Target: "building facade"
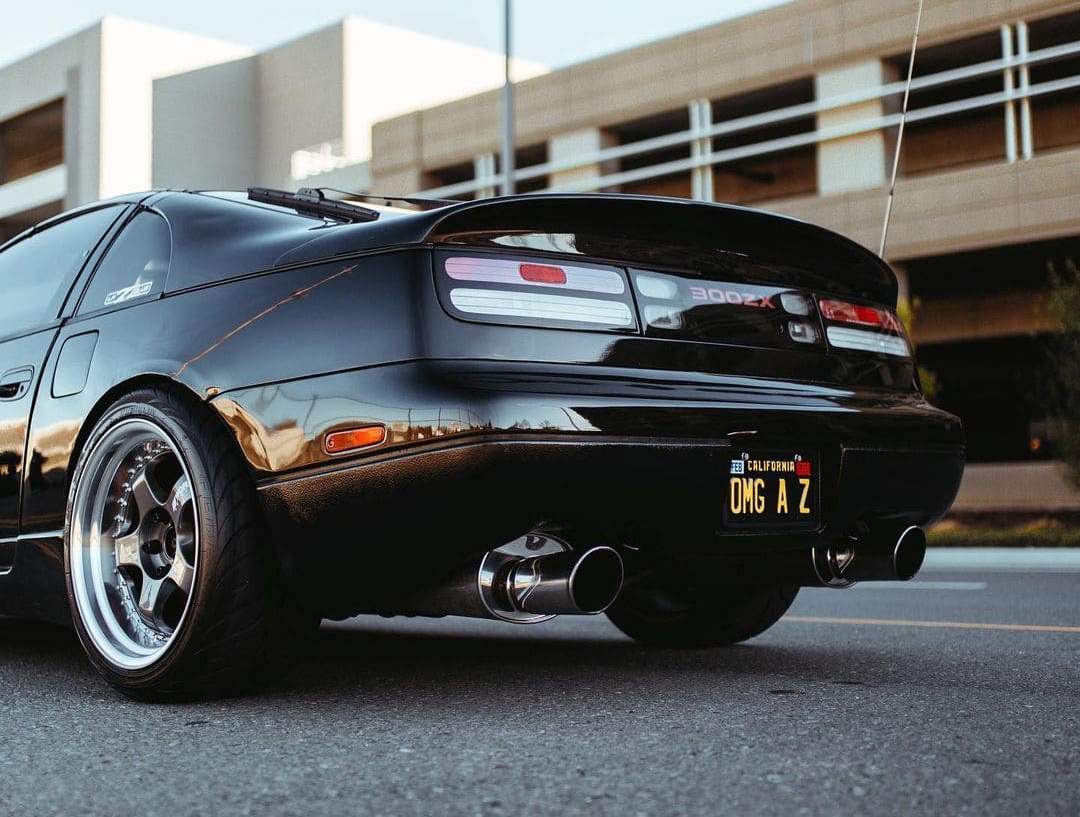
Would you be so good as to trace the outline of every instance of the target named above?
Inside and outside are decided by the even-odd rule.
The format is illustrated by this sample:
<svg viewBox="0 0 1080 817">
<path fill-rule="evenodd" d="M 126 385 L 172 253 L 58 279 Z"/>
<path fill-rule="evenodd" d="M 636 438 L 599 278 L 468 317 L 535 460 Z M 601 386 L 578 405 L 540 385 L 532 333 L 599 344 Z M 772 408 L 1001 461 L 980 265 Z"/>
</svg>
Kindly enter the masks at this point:
<svg viewBox="0 0 1080 817">
<path fill-rule="evenodd" d="M 0 241 L 69 206 L 150 186 L 151 176 L 153 84 L 158 77 L 248 55 L 246 48 L 116 18 L 107 18 L 89 28 L 0 69 Z"/>
<path fill-rule="evenodd" d="M 887 254 L 900 276 L 902 295 L 913 308 L 912 334 L 922 363 L 935 381 L 935 401 L 965 419 L 971 463 L 956 507 L 969 511 L 1080 510 L 1080 497 L 1056 461 L 1052 431 L 1053 319 L 1046 298 L 1054 274 L 1080 262 L 1080 3 L 1044 0 L 936 0 L 926 3 Z M 914 0 L 797 0 L 789 4 L 555 71 L 516 87 L 517 190 L 621 191 L 750 204 L 817 222 L 878 250 L 915 12 Z M 370 173 L 379 192 L 465 197 L 493 195 L 498 185 L 499 93 L 491 91 L 375 124 Z"/>
<path fill-rule="evenodd" d="M 349 184 L 351 189 L 366 188 L 372 122 L 501 84 L 504 68 L 502 55 L 353 17 L 258 53 L 248 48 L 118 18 L 106 18 L 93 26 L 0 69 L 0 242 L 47 217 L 75 205 L 118 194 L 161 187 L 199 188 L 294 187 L 299 184 Z M 446 67 L 433 75 L 408 69 L 403 55 L 419 54 Z M 545 70 L 535 63 L 517 61 L 515 75 L 529 78 Z"/>
</svg>

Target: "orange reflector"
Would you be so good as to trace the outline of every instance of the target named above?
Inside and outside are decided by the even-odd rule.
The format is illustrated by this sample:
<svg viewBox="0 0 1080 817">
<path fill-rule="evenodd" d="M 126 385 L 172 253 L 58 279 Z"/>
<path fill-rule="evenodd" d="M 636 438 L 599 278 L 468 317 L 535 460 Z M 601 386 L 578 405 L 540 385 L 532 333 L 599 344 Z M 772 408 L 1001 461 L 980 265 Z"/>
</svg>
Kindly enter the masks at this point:
<svg viewBox="0 0 1080 817">
<path fill-rule="evenodd" d="M 381 425 L 373 425 L 334 432 L 327 434 L 324 441 L 324 448 L 327 454 L 339 454 L 383 443 L 386 437 L 385 427 Z"/>
</svg>

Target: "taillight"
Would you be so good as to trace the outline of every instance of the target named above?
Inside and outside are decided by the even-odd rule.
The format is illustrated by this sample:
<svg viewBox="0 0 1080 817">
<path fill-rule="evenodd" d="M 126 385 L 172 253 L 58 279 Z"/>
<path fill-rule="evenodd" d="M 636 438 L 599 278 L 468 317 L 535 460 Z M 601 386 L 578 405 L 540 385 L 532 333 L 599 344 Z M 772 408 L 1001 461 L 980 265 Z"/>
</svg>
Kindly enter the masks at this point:
<svg viewBox="0 0 1080 817">
<path fill-rule="evenodd" d="M 596 265 L 550 263 L 495 256 L 449 256 L 442 259 L 438 280 L 440 297 L 447 310 L 463 320 L 543 327 L 635 331 L 637 325 L 626 277 L 621 269 Z"/>
<path fill-rule="evenodd" d="M 911 357 L 911 352 L 903 328 L 895 312 L 884 308 L 857 304 L 831 299 L 820 299 L 819 304 L 820 312 L 827 325 L 826 332 L 830 345 L 840 348 L 871 352 L 901 357 Z"/>
</svg>

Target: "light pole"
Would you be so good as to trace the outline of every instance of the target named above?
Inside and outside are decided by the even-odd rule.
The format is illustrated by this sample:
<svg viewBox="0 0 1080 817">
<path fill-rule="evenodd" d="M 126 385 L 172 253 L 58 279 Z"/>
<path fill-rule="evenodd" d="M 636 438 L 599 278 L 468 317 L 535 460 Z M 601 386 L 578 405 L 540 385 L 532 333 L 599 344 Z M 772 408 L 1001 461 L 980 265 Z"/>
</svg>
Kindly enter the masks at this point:
<svg viewBox="0 0 1080 817">
<path fill-rule="evenodd" d="M 511 74 L 512 46 L 512 0 L 504 0 L 504 68 L 505 72 L 502 102 L 503 106 L 502 121 L 502 148 L 501 152 L 502 178 L 501 195 L 512 195 L 514 191 L 514 92 Z"/>
</svg>

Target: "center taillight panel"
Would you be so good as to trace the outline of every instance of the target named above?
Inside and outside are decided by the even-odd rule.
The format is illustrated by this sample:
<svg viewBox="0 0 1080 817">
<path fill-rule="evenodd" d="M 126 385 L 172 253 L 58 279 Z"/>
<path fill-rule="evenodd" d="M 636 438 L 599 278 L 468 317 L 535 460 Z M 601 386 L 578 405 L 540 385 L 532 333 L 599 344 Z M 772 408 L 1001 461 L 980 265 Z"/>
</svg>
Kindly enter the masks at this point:
<svg viewBox="0 0 1080 817">
<path fill-rule="evenodd" d="M 830 348 L 910 358 L 910 346 L 894 310 L 821 296 L 800 289 L 743 281 L 706 280 L 695 276 L 574 260 L 568 261 L 487 252 L 443 250 L 436 252 L 436 282 L 440 302 L 449 314 L 463 321 L 519 326 L 637 334 L 656 338 L 763 348 L 825 351 Z"/>
<path fill-rule="evenodd" d="M 653 271 L 630 269 L 630 275 L 636 289 L 645 335 L 654 337 L 771 348 L 824 348 L 821 329 L 810 294 L 799 290 L 755 283 L 709 280 Z"/>
</svg>

